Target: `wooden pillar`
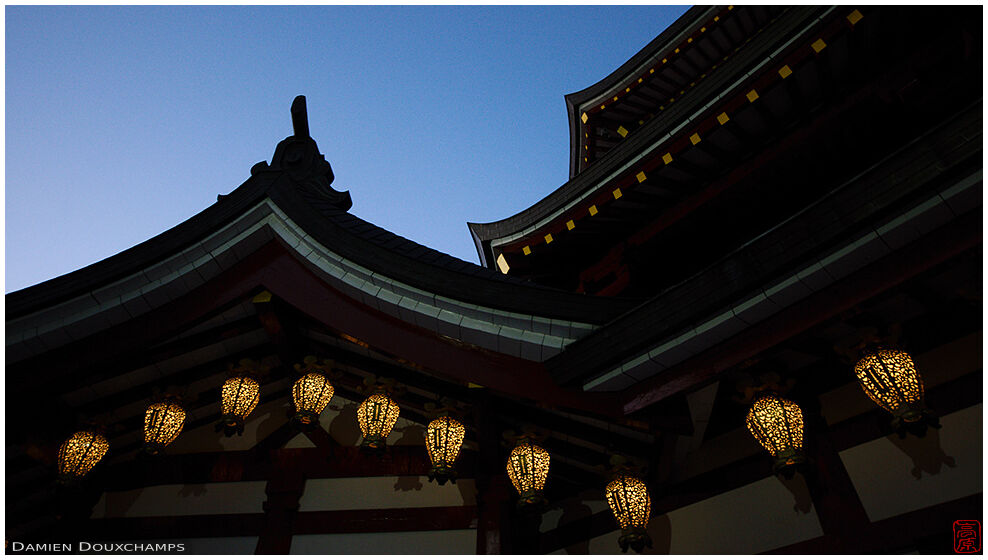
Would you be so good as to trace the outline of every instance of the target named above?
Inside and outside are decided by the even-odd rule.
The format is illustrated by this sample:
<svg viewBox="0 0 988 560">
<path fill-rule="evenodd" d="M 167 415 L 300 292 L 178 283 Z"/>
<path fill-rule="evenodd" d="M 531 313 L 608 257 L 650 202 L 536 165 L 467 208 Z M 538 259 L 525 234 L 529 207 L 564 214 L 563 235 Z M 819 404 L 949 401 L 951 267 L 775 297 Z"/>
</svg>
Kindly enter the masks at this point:
<svg viewBox="0 0 988 560">
<path fill-rule="evenodd" d="M 267 500 L 262 504 L 266 517 L 264 527 L 259 536 L 255 554 L 289 554 L 293 535 L 293 526 L 299 507 L 299 502 L 304 489 L 305 477 L 300 459 L 301 455 L 297 449 L 280 449 L 270 451 L 273 467 L 266 488 Z"/>
<path fill-rule="evenodd" d="M 477 554 L 503 554 L 512 553 L 511 546 L 511 506 L 513 497 L 509 482 L 503 479 L 487 476 L 485 481 L 481 482 L 481 477 L 477 478 L 478 493 L 477 506 L 478 510 Z"/>
<path fill-rule="evenodd" d="M 815 398 L 800 399 L 804 415 L 806 447 L 809 463 L 804 477 L 824 534 L 836 540 L 839 552 L 852 552 L 862 530 L 870 525 L 865 509 L 831 439 L 825 420 L 820 413 L 819 399 Z"/>
<path fill-rule="evenodd" d="M 512 528 L 510 536 L 510 543 L 506 553 L 531 555 L 539 554 L 541 513 L 526 513 L 518 511 L 509 511 L 509 515 L 511 515 Z"/>
<path fill-rule="evenodd" d="M 502 554 L 511 553 L 511 541 L 510 534 L 512 506 L 514 502 L 513 489 L 504 470 L 506 459 L 500 444 L 501 433 L 491 411 L 491 403 L 486 389 L 479 389 L 473 404 L 473 420 L 477 430 L 479 447 L 475 480 L 478 494 L 477 499 L 478 524 L 476 554 Z"/>
</svg>

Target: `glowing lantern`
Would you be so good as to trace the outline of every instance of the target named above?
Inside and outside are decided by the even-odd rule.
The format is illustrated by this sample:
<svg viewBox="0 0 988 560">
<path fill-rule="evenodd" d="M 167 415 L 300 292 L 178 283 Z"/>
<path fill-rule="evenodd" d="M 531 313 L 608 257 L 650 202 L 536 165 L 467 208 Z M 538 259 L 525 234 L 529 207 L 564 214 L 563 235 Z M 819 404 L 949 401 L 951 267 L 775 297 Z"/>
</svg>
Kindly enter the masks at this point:
<svg viewBox="0 0 988 560">
<path fill-rule="evenodd" d="M 766 394 L 754 402 L 747 416 L 747 427 L 759 442 L 775 459 L 774 469 L 777 473 L 782 472 L 790 478 L 795 467 L 805 461 L 803 450 L 803 422 L 802 411 L 796 403 L 773 394 Z"/>
<path fill-rule="evenodd" d="M 522 437 L 511 452 L 506 467 L 507 471 L 512 483 L 520 495 L 518 506 L 524 508 L 543 506 L 545 500 L 542 495 L 548 474 L 550 462 L 550 456 L 547 451 L 531 442 L 528 438 Z"/>
<path fill-rule="evenodd" d="M 622 530 L 619 542 L 623 552 L 627 552 L 629 546 L 637 552 L 642 552 L 645 546 L 652 547 L 651 539 L 646 531 L 650 515 L 650 498 L 646 485 L 640 479 L 624 474 L 618 474 L 606 487 L 605 492 L 608 504 Z"/>
<path fill-rule="evenodd" d="M 165 447 L 176 439 L 183 428 L 186 412 L 176 401 L 166 400 L 150 405 L 146 410 L 144 422 L 144 431 L 145 451 L 152 455 L 160 453 Z"/>
<path fill-rule="evenodd" d="M 310 429 L 317 424 L 319 416 L 331 400 L 334 394 L 334 387 L 322 374 L 312 372 L 304 375 L 293 384 L 292 394 L 296 409 L 296 413 L 293 419 L 302 429 Z"/>
<path fill-rule="evenodd" d="M 903 351 L 892 348 L 877 348 L 866 352 L 864 356 L 855 366 L 855 373 L 864 392 L 875 402 L 894 416 L 893 426 L 897 428 L 916 424 L 925 417 L 933 426 L 938 426 L 934 414 L 924 406 L 924 384 L 910 355 Z"/>
<path fill-rule="evenodd" d="M 226 436 L 231 436 L 235 433 L 243 435 L 245 418 L 251 413 L 258 403 L 259 399 L 259 383 L 250 377 L 242 376 L 235 376 L 226 380 L 222 388 L 222 416 L 220 422 L 217 426 L 217 430 L 222 429 Z"/>
<path fill-rule="evenodd" d="M 397 420 L 400 412 L 399 407 L 383 390 L 372 395 L 361 404 L 357 412 L 358 422 L 364 438 L 361 447 L 365 450 L 382 453 L 386 445 L 386 440 Z"/>
<path fill-rule="evenodd" d="M 442 416 L 430 422 L 427 428 L 427 450 L 433 466 L 428 473 L 430 483 L 434 478 L 441 486 L 448 480 L 455 482 L 456 472 L 453 466 L 462 446 L 465 434 L 465 428 L 460 422 L 448 416 Z"/>
<path fill-rule="evenodd" d="M 87 475 L 90 471 L 104 456 L 108 450 L 109 444 L 104 436 L 93 431 L 80 431 L 73 435 L 60 446 L 57 458 L 59 481 L 63 483 L 70 483 L 75 482 Z"/>
</svg>

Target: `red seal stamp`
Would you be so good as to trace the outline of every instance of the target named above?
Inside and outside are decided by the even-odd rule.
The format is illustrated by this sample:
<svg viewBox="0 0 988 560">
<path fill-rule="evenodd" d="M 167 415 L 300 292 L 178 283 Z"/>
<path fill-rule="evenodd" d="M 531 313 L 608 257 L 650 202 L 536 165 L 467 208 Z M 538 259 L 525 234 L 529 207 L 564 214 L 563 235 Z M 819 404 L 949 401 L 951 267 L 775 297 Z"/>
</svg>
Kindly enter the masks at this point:
<svg viewBox="0 0 988 560">
<path fill-rule="evenodd" d="M 953 531 L 954 553 L 980 553 L 982 548 L 981 539 L 981 526 L 979 520 L 958 520 L 953 523 Z"/>
</svg>

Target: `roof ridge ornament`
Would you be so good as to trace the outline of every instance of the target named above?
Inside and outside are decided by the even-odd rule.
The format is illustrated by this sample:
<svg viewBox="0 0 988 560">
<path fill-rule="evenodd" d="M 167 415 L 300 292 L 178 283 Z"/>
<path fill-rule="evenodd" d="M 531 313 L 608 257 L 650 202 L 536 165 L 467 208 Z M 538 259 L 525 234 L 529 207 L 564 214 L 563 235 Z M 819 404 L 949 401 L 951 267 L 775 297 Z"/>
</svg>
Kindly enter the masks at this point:
<svg viewBox="0 0 988 560">
<path fill-rule="evenodd" d="M 335 178 L 331 165 L 320 152 L 315 141 L 310 137 L 305 96 L 299 95 L 292 101 L 291 114 L 294 134 L 283 140 L 277 146 L 270 165 L 262 161 L 252 167 L 251 176 L 272 171 L 287 172 L 298 187 L 306 188 L 331 202 L 335 206 L 344 211 L 350 210 L 352 203 L 349 191 L 337 191 L 330 186 Z"/>
<path fill-rule="evenodd" d="M 294 134 L 296 137 L 309 138 L 309 131 L 307 115 L 306 101 L 304 95 L 299 95 L 294 99 L 290 109 L 292 119 Z"/>
</svg>

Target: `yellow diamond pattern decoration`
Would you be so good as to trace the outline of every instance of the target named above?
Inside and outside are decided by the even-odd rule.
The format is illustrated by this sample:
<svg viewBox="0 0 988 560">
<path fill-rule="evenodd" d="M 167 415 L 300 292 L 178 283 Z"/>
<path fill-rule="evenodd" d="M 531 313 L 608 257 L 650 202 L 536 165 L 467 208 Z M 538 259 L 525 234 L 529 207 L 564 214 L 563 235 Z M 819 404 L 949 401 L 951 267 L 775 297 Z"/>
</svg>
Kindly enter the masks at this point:
<svg viewBox="0 0 988 560">
<path fill-rule="evenodd" d="M 729 117 L 726 112 L 722 112 L 721 114 L 717 116 L 717 120 L 719 124 L 723 125 L 727 123 L 729 121 Z"/>
<path fill-rule="evenodd" d="M 532 252 L 531 247 L 526 245 L 526 246 L 523 247 L 522 251 L 525 256 L 530 255 Z"/>
<path fill-rule="evenodd" d="M 821 52 L 827 46 L 823 39 L 821 38 L 816 41 L 810 45 L 816 53 Z"/>
<path fill-rule="evenodd" d="M 507 262 L 503 253 L 497 257 L 496 263 L 502 274 L 506 274 L 510 271 L 510 267 Z"/>
<path fill-rule="evenodd" d="M 581 119 L 583 123 L 587 123 L 588 119 L 588 117 L 587 113 L 583 113 L 581 117 Z"/>
<path fill-rule="evenodd" d="M 785 65 L 781 68 L 780 68 L 778 72 L 780 76 L 784 79 L 788 77 L 788 76 L 792 74 L 792 70 L 791 69 L 788 65 Z"/>
<path fill-rule="evenodd" d="M 693 133 L 689 138 L 691 142 L 694 145 L 698 145 L 696 144 L 700 143 L 701 139 L 698 133 Z"/>
<path fill-rule="evenodd" d="M 546 234 L 544 237 L 546 243 L 548 244 L 552 242 L 553 240 L 553 238 L 551 234 Z"/>
<path fill-rule="evenodd" d="M 644 182 L 647 178 L 644 172 L 639 172 L 636 176 L 637 181 L 640 183 Z"/>
<path fill-rule="evenodd" d="M 598 212 L 596 205 L 591 205 L 588 210 L 590 216 L 595 216 Z"/>
<path fill-rule="evenodd" d="M 623 137 L 627 136 L 629 132 L 625 127 L 621 126 L 619 126 L 618 130 L 617 128 L 617 133 Z"/>
<path fill-rule="evenodd" d="M 746 96 L 749 101 L 749 102 L 753 102 L 759 98 L 759 96 L 756 90 L 752 89 L 746 95 Z"/>
<path fill-rule="evenodd" d="M 673 160 L 673 159 L 670 153 L 665 153 L 667 154 L 663 155 L 662 160 L 666 165 L 670 164 Z"/>
<path fill-rule="evenodd" d="M 623 195 L 620 189 L 620 188 L 616 189 L 612 192 L 614 199 L 619 199 Z"/>
<path fill-rule="evenodd" d="M 853 25 L 854 25 L 864 17 L 859 10 L 856 9 L 850 13 L 847 17 L 848 21 Z"/>
<path fill-rule="evenodd" d="M 569 220 L 566 222 L 566 226 L 568 230 L 572 230 L 575 229 L 575 223 L 573 220 Z"/>
</svg>

